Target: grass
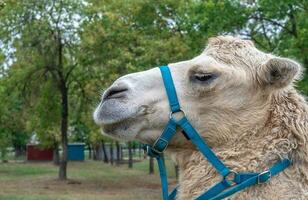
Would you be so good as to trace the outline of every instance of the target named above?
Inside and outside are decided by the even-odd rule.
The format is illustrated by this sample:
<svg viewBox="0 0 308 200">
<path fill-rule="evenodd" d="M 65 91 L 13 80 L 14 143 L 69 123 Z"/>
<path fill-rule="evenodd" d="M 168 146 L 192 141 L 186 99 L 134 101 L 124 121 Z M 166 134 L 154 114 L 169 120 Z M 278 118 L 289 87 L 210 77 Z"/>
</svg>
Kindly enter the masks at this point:
<svg viewBox="0 0 308 200">
<path fill-rule="evenodd" d="M 128 169 L 127 166 L 113 166 L 96 161 L 74 162 L 70 162 L 68 166 L 68 181 L 62 182 L 56 179 L 58 171 L 58 168 L 51 163 L 34 163 L 28 162 L 0 163 L 0 200 L 132 200 L 145 199 L 149 200 L 160 199 L 160 182 L 158 172 L 156 167 L 156 175 L 148 175 L 148 159 L 134 164 L 134 169 Z M 174 186 L 175 182 L 173 165 L 167 160 L 168 171 L 171 176 L 170 181 Z"/>
</svg>

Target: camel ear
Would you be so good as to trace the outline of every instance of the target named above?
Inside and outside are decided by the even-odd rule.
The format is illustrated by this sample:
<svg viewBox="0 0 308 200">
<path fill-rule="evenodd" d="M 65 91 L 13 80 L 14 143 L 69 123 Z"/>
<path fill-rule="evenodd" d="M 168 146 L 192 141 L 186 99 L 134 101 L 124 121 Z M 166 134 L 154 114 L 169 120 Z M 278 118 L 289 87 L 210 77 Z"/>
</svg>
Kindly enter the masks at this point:
<svg viewBox="0 0 308 200">
<path fill-rule="evenodd" d="M 266 87 L 283 88 L 287 86 L 295 80 L 299 78 L 301 67 L 298 63 L 289 59 L 284 58 L 274 57 L 275 58 L 270 58 L 267 62 L 262 65 L 258 72 L 258 79 L 262 86 Z"/>
</svg>

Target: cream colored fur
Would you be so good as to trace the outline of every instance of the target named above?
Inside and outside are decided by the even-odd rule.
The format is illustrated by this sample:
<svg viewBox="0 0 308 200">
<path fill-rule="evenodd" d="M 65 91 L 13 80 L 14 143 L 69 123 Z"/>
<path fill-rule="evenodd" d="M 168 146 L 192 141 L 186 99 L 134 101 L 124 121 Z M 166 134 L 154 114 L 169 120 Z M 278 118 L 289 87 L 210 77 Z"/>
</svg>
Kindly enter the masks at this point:
<svg viewBox="0 0 308 200">
<path fill-rule="evenodd" d="M 293 160 L 293 166 L 283 172 L 269 182 L 259 186 L 254 186 L 249 189 L 238 193 L 229 199 L 236 199 L 240 200 L 249 199 L 269 199 L 273 200 L 290 199 L 308 199 L 308 172 L 307 119 L 307 114 L 308 110 L 304 100 L 293 90 L 273 96 L 271 104 L 269 106 L 268 120 L 264 126 L 256 127 L 249 130 L 238 130 L 243 131 L 240 137 L 234 139 L 218 148 L 213 149 L 222 160 L 233 170 L 239 172 L 260 172 L 266 170 L 281 158 L 288 158 Z M 173 149 L 168 151 L 171 156 L 180 167 L 180 191 L 177 199 L 192 199 L 221 179 L 221 178 L 211 166 L 197 150 L 180 150 Z"/>
</svg>

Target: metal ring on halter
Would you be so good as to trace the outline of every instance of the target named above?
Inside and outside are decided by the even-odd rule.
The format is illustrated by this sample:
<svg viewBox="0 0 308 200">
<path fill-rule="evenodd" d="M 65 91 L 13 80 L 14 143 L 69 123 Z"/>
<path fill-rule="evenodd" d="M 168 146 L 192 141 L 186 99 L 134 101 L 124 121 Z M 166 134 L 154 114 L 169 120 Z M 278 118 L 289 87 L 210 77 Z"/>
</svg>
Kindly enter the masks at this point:
<svg viewBox="0 0 308 200">
<path fill-rule="evenodd" d="M 176 119 L 174 120 L 178 121 L 183 118 L 186 117 L 186 112 L 185 114 L 184 110 L 180 109 L 179 111 L 175 112 L 170 112 L 169 117 L 171 119 Z M 174 113 L 175 115 L 177 113 L 182 113 L 182 116 L 178 119 L 174 117 Z"/>
<path fill-rule="evenodd" d="M 237 184 L 235 181 L 235 178 L 237 174 L 237 172 L 236 172 L 232 170 L 227 174 L 227 175 L 223 177 L 223 180 L 229 181 L 227 182 L 232 184 L 230 185 L 233 186 Z"/>
</svg>

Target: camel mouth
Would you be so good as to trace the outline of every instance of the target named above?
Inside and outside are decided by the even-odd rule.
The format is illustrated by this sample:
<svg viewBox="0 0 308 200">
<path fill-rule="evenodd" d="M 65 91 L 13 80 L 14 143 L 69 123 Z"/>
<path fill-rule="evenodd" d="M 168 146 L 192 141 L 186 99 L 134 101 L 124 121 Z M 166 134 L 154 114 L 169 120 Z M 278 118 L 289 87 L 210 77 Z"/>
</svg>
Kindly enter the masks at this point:
<svg viewBox="0 0 308 200">
<path fill-rule="evenodd" d="M 125 122 L 126 121 L 130 119 L 135 118 L 138 114 L 139 111 L 138 106 L 123 100 L 116 98 L 109 98 L 104 100 L 97 106 L 97 107 L 94 113 L 93 117 L 96 124 L 102 127 L 102 128 L 106 127 L 107 130 L 111 129 L 108 127 L 113 127 Z"/>
<path fill-rule="evenodd" d="M 127 131 L 127 130 L 129 127 L 129 123 L 127 121 L 123 120 L 121 121 L 110 124 L 105 124 L 101 126 L 101 128 L 104 134 L 111 136 L 116 136 L 119 131 L 123 132 Z"/>
<path fill-rule="evenodd" d="M 98 119 L 101 121 L 98 121 L 97 116 L 94 115 L 95 122 L 100 126 L 101 132 L 102 134 L 119 141 L 129 141 L 134 140 L 137 134 L 140 130 L 138 126 L 139 122 L 136 118 L 139 116 L 137 112 L 136 114 L 126 115 L 128 116 L 110 119 Z M 96 113 L 98 112 L 97 110 Z"/>
</svg>

